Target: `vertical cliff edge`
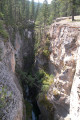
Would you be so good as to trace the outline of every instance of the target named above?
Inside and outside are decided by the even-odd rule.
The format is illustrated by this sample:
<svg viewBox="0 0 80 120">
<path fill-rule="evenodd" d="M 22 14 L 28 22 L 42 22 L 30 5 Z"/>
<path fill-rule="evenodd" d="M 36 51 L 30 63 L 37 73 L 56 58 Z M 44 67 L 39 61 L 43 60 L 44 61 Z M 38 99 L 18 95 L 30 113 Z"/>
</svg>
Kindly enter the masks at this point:
<svg viewBox="0 0 80 120">
<path fill-rule="evenodd" d="M 44 60 L 44 58 L 41 53 L 37 55 L 36 59 L 38 63 L 38 66 L 44 69 L 45 66 L 46 68 L 45 64 L 47 64 L 47 67 L 49 75 L 54 75 L 54 77 L 53 84 L 51 84 L 47 93 L 47 98 L 50 103 L 53 104 L 53 111 L 52 109 L 53 117 L 50 119 L 55 120 L 79 120 L 80 118 L 80 79 L 79 81 L 80 77 L 80 23 L 78 22 L 70 22 L 66 20 L 60 20 L 60 21 L 53 23 L 50 27 L 46 34 L 46 36 L 49 36 L 50 42 L 49 53 L 50 57 L 48 57 L 48 61 L 46 61 L 46 56 Z M 49 120 L 48 116 L 46 119 L 46 117 L 45 112 L 44 115 L 43 115 L 45 119 Z M 47 114 L 48 115 L 48 112 L 46 110 Z M 43 105 L 44 106 L 39 106 L 41 107 L 45 106 Z M 45 39 L 44 40 L 45 42 Z"/>
<path fill-rule="evenodd" d="M 42 41 L 42 43 L 38 52 L 38 53 L 35 58 L 35 63 L 37 67 L 44 70 L 45 77 L 45 81 L 43 81 L 43 85 L 47 84 L 49 88 L 45 95 L 43 90 L 39 87 L 42 87 L 38 85 L 41 93 L 42 90 L 44 96 L 42 97 L 45 98 L 46 96 L 46 100 L 39 101 L 39 97 L 38 100 L 38 104 L 41 112 L 40 119 L 41 120 L 80 120 L 80 24 L 79 22 L 75 22 L 71 23 L 63 21 L 59 21 L 61 22 L 56 22 L 51 25 L 45 36 Z M 20 84 L 19 78 L 16 77 L 16 70 L 20 69 L 25 71 L 29 71 L 32 67 L 34 52 L 34 43 L 35 45 L 34 36 L 33 23 L 30 23 L 30 24 L 29 28 L 26 28 L 20 33 L 19 29 L 16 30 L 14 39 L 12 39 L 13 28 L 9 27 L 8 30 L 4 29 L 9 32 L 7 33 L 9 34 L 9 38 L 7 39 L 2 36 L 0 36 L 0 98 L 1 96 L 0 103 L 0 119 L 5 120 L 25 120 L 23 113 L 24 109 L 23 100 L 23 92 L 21 87 Z M 52 76 L 51 79 L 49 75 L 54 75 L 54 80 Z M 47 38 L 47 42 L 45 42 L 46 37 Z M 49 80 L 47 81 L 48 78 L 50 78 L 50 82 Z"/>
<path fill-rule="evenodd" d="M 54 74 L 54 83 L 50 89 L 48 94 L 48 98 L 55 104 L 56 112 L 58 119 L 61 118 L 67 119 L 71 118 L 71 120 L 79 120 L 80 118 L 80 100 L 79 96 L 80 88 L 79 89 L 80 83 L 79 76 L 80 66 L 79 68 L 80 60 L 80 27 L 79 23 L 76 22 L 72 23 L 68 23 L 61 21 L 63 22 L 58 22 L 51 25 L 49 33 L 50 33 L 51 42 L 50 51 L 51 49 L 50 60 L 49 67 L 51 74 Z M 53 92 L 56 91 L 57 93 Z M 57 97 L 58 96 L 60 97 Z"/>
<path fill-rule="evenodd" d="M 28 56 L 32 55 L 33 50 L 34 46 L 33 33 L 33 29 L 30 29 L 30 26 L 28 30 L 27 26 L 24 30 L 23 28 L 21 33 L 19 29 L 17 29 L 14 33 L 14 29 L 13 28 L 9 26 L 7 30 L 6 29 L 4 25 L 4 29 L 8 35 L 8 37 L 7 37 L 0 35 L 0 99 L 0 119 L 3 120 L 24 120 L 26 119 L 23 114 L 24 110 L 24 102 L 22 87 L 21 89 L 20 83 L 21 83 L 19 78 L 17 78 L 16 73 L 16 69 L 23 69 L 24 64 L 24 58 Z M 29 22 L 28 26 L 34 23 Z M 29 61 L 30 63 L 30 60 Z"/>
</svg>

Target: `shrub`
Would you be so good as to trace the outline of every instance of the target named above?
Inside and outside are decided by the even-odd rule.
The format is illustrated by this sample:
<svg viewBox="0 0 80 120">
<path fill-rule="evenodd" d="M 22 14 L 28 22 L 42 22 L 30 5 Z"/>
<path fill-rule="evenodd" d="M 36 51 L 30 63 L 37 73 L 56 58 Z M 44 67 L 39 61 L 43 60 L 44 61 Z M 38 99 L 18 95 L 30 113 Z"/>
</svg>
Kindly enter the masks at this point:
<svg viewBox="0 0 80 120">
<path fill-rule="evenodd" d="M 0 30 L 3 29 L 3 20 L 0 20 Z"/>
<path fill-rule="evenodd" d="M 42 53 L 45 57 L 49 57 L 50 52 L 48 51 L 50 50 L 44 49 Z"/>
<path fill-rule="evenodd" d="M 16 72 L 20 77 L 20 82 L 22 85 L 22 82 L 26 82 L 24 83 L 27 84 L 32 87 L 34 85 L 35 81 L 35 76 L 34 78 L 31 74 L 27 74 L 29 73 L 23 71 L 16 67 Z"/>
<path fill-rule="evenodd" d="M 9 37 L 9 34 L 8 33 L 3 26 L 3 22 L 4 21 L 0 20 L 0 34 L 4 39 L 5 37 L 5 41 L 7 41 Z"/>
<path fill-rule="evenodd" d="M 35 78 L 33 77 L 31 76 L 33 75 L 28 75 L 27 78 L 29 86 L 33 87 L 31 86 L 33 86 L 35 82 Z"/>
<path fill-rule="evenodd" d="M 51 112 L 53 109 L 53 104 L 51 103 L 50 102 L 47 98 L 48 97 L 44 94 L 40 94 L 39 97 L 39 104 L 45 107 L 47 111 Z"/>
<path fill-rule="evenodd" d="M 0 34 L 3 38 L 8 39 L 9 36 L 6 30 L 0 30 Z"/>
<path fill-rule="evenodd" d="M 3 111 L 7 105 L 8 106 L 10 104 L 10 101 L 12 97 L 12 93 L 10 91 L 8 92 L 8 88 L 5 86 L 2 85 L 0 86 L 0 120 L 2 120 L 3 115 L 4 114 Z M 8 93 L 7 92 L 8 92 Z"/>
<path fill-rule="evenodd" d="M 4 13 L 3 15 L 1 11 L 0 14 L 0 19 L 3 19 L 4 17 Z"/>
<path fill-rule="evenodd" d="M 56 89 L 53 90 L 53 95 L 57 96 L 58 94 L 59 96 L 59 91 Z"/>
<path fill-rule="evenodd" d="M 40 71 L 40 74 L 42 74 L 41 82 L 42 86 L 41 88 L 41 92 L 46 94 L 49 89 L 50 85 L 54 82 L 53 79 L 53 75 L 50 75 L 46 73 L 42 68 Z"/>
<path fill-rule="evenodd" d="M 49 48 L 50 44 L 50 40 L 47 38 L 46 42 L 46 46 L 48 46 Z"/>
<path fill-rule="evenodd" d="M 43 93 L 46 93 L 49 89 L 49 85 L 43 85 L 41 90 L 42 90 Z"/>
</svg>

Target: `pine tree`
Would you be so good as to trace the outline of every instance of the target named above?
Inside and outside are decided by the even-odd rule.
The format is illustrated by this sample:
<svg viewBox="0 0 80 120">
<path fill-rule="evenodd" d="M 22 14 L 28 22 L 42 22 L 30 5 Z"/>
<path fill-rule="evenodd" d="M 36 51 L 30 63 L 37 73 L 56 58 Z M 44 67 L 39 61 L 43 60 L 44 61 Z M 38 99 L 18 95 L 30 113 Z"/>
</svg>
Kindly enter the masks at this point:
<svg viewBox="0 0 80 120">
<path fill-rule="evenodd" d="M 29 0 L 27 0 L 26 3 L 26 12 L 25 10 L 26 14 L 25 12 L 26 16 L 26 19 L 29 20 L 30 14 L 29 10 L 30 8 L 30 4 Z"/>
<path fill-rule="evenodd" d="M 44 25 L 47 25 L 49 16 L 49 13 L 48 2 L 47 0 L 44 0 L 42 9 L 44 21 Z"/>
<path fill-rule="evenodd" d="M 80 2 L 79 0 L 67 0 L 68 4 L 71 8 L 72 21 L 74 21 L 74 17 L 76 12 L 76 8 L 78 4 L 79 6 Z M 62 2 L 66 2 L 66 0 L 59 0 Z"/>
<path fill-rule="evenodd" d="M 39 0 L 38 1 L 38 2 L 35 12 L 35 20 L 36 20 L 40 10 L 40 5 Z"/>
<path fill-rule="evenodd" d="M 30 19 L 33 20 L 34 20 L 34 18 L 35 14 L 34 16 L 35 12 L 34 1 L 34 0 L 31 1 L 30 12 Z"/>
</svg>

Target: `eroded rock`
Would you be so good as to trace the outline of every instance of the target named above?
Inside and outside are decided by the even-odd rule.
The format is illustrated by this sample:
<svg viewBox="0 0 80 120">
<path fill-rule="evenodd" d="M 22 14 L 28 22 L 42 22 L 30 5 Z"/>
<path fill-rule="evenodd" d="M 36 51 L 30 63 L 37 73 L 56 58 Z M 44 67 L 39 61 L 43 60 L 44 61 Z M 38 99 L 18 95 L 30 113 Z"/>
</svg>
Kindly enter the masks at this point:
<svg viewBox="0 0 80 120">
<path fill-rule="evenodd" d="M 50 49 L 51 55 L 50 53 L 49 69 L 50 73 L 54 75 L 54 83 L 50 88 L 47 96 L 50 102 L 51 101 L 55 106 L 55 111 L 56 109 L 54 116 L 55 116 L 54 119 L 57 120 L 64 120 L 68 119 L 75 120 L 79 120 L 80 118 L 80 112 L 79 110 L 80 106 L 79 91 L 79 87 L 78 87 L 80 83 L 79 79 L 80 63 L 80 51 L 79 53 L 80 45 L 80 34 L 79 27 L 72 24 L 66 24 L 57 22 L 53 24 L 52 24 L 49 31 L 50 37 Z M 56 97 L 56 95 L 58 96 L 60 97 Z M 56 93 L 55 91 L 56 89 Z"/>
</svg>

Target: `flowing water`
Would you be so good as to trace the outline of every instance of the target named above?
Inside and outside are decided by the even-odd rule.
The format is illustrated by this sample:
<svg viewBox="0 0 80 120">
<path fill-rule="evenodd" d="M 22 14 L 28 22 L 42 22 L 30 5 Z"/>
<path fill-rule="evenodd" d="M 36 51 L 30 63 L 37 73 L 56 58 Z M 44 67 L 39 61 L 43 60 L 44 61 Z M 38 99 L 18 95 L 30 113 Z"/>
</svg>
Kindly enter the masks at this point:
<svg viewBox="0 0 80 120">
<path fill-rule="evenodd" d="M 26 90 L 25 88 L 26 98 L 26 99 L 32 106 L 32 120 L 39 120 L 40 111 L 38 106 L 37 103 L 36 99 L 34 97 L 34 100 L 31 99 L 29 91 L 29 87 L 27 86 L 25 86 Z"/>
</svg>

